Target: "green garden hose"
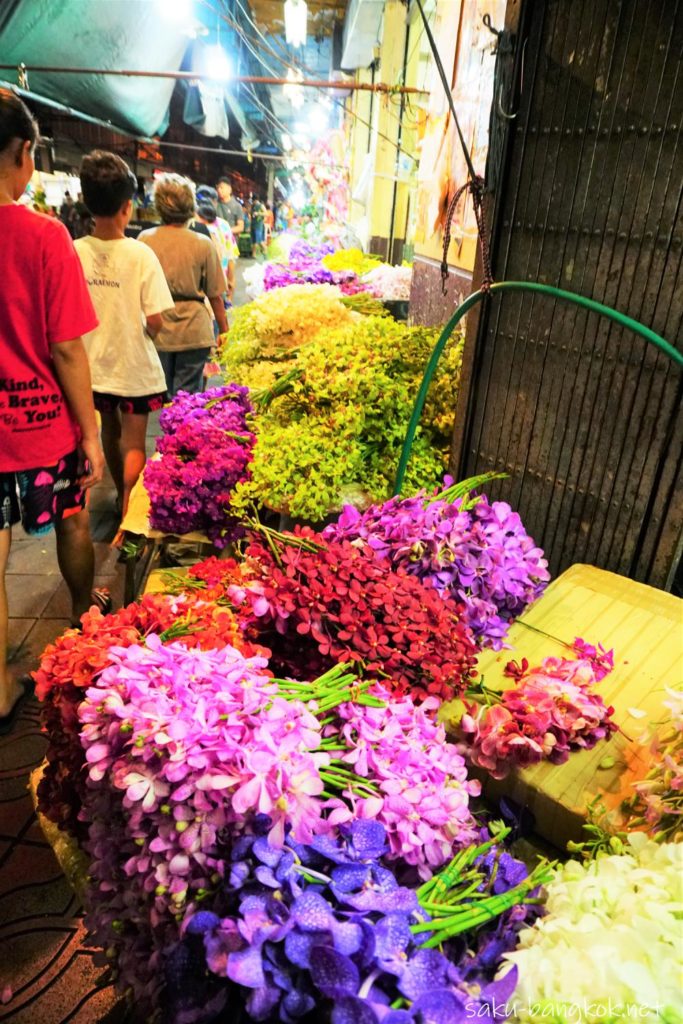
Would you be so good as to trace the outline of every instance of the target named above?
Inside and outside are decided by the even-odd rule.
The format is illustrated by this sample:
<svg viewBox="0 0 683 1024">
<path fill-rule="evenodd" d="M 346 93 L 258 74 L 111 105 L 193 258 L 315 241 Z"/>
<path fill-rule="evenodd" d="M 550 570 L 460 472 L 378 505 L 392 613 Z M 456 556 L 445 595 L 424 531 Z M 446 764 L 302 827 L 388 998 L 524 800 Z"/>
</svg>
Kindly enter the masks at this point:
<svg viewBox="0 0 683 1024">
<path fill-rule="evenodd" d="M 590 310 L 606 317 L 638 334 L 667 354 L 678 366 L 683 366 L 683 354 L 651 329 L 621 313 L 592 299 L 548 285 L 538 283 L 509 281 L 491 284 L 490 294 L 506 291 L 524 291 L 540 293 Z M 416 432 L 430 385 L 441 355 L 454 329 L 467 312 L 481 301 L 488 292 L 478 291 L 465 298 L 445 326 L 430 356 L 414 405 L 405 438 L 397 472 L 394 492 L 398 497 L 401 493 Z"/>
</svg>

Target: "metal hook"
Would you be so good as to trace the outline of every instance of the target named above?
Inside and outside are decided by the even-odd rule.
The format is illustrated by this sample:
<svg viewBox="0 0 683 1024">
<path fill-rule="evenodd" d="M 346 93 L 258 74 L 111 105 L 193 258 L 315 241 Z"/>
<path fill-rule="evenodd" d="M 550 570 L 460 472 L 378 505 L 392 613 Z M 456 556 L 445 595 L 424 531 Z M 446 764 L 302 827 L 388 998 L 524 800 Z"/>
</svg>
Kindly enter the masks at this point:
<svg viewBox="0 0 683 1024">
<path fill-rule="evenodd" d="M 495 35 L 497 40 L 502 33 L 498 30 L 492 25 L 491 18 L 490 14 L 484 13 L 482 20 L 484 25 L 491 33 Z"/>
<path fill-rule="evenodd" d="M 517 117 L 517 112 L 510 114 L 505 111 L 502 106 L 502 96 L 503 86 L 501 82 L 499 89 L 497 104 L 497 107 L 499 115 L 508 121 L 513 120 Z"/>
<path fill-rule="evenodd" d="M 497 107 L 499 115 L 508 121 L 513 120 L 517 117 L 518 111 L 514 113 L 507 113 L 502 106 L 502 94 L 503 86 L 501 82 L 497 100 Z M 527 39 L 525 39 L 522 50 L 520 65 L 520 78 L 519 97 L 521 97 L 523 91 L 524 81 L 525 51 L 526 52 Z"/>
</svg>

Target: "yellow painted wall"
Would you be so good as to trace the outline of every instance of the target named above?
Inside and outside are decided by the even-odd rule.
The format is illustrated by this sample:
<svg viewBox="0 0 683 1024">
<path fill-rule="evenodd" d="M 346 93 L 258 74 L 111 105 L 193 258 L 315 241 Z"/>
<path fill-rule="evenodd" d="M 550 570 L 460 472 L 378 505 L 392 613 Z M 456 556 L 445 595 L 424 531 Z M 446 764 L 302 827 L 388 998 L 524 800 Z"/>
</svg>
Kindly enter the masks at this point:
<svg viewBox="0 0 683 1024">
<path fill-rule="evenodd" d="M 493 54 L 496 39 L 483 24 L 483 15 L 488 12 L 494 26 L 503 26 L 507 0 L 438 0 L 433 32 L 447 76 L 451 75 L 454 100 L 459 120 L 477 172 L 484 174 L 495 61 Z M 416 202 L 415 253 L 441 261 L 443 248 L 443 219 L 449 197 L 467 180 L 467 168 L 447 106 L 447 102 L 434 62 L 430 60 L 426 86 L 430 91 L 425 132 L 420 144 L 421 154 Z M 448 258 L 449 265 L 471 271 L 474 267 L 477 245 L 477 234 L 471 201 L 468 196 L 460 205 L 453 223 Z"/>
<path fill-rule="evenodd" d="M 365 242 L 373 237 L 390 238 L 395 182 L 397 187 L 392 238 L 414 244 L 416 254 L 440 260 L 442 255 L 444 214 L 449 196 L 467 179 L 466 166 L 458 144 L 444 91 L 426 38 L 418 7 L 413 4 L 407 24 L 407 10 L 401 0 L 387 0 L 379 42 L 379 67 L 375 81 L 425 90 L 424 94 L 406 96 L 402 110 L 400 97 L 357 91 L 347 100 L 347 134 L 352 195 L 357 192 L 368 152 L 373 155 L 371 193 L 367 206 L 355 200 L 351 203 L 350 220 Z M 506 0 L 425 0 L 425 7 L 446 73 L 451 82 L 461 125 L 472 151 L 476 169 L 483 175 L 495 60 L 492 54 L 495 39 L 482 23 L 483 13 L 490 13 L 494 25 L 503 25 Z M 476 226 L 469 197 L 455 217 L 448 257 L 450 265 L 472 271 L 477 247 Z M 371 70 L 357 71 L 357 81 L 372 82 Z M 408 38 L 406 74 L 403 80 L 406 31 Z M 397 166 L 397 145 L 400 133 L 400 158 Z M 372 131 L 353 114 L 372 124 Z"/>
</svg>

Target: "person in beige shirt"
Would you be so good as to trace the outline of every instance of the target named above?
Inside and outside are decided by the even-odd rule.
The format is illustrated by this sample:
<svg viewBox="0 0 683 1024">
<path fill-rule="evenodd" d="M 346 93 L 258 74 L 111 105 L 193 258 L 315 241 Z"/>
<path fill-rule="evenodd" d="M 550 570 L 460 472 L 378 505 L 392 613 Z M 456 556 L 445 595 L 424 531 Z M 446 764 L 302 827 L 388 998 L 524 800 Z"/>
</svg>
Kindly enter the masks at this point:
<svg viewBox="0 0 683 1024">
<path fill-rule="evenodd" d="M 220 334 L 227 333 L 228 328 L 223 299 L 227 284 L 216 249 L 211 239 L 190 230 L 187 226 L 195 213 L 195 198 L 192 183 L 178 175 L 168 174 L 160 177 L 155 185 L 154 202 L 161 221 L 161 226 L 143 231 L 138 239 L 150 247 L 159 259 L 174 301 L 174 308 L 162 313 L 162 325 L 155 342 L 164 371 L 168 392 L 172 396 L 181 390 L 196 394 L 203 389 L 203 369 L 214 343 L 213 321 L 204 300 L 209 300 Z"/>
</svg>

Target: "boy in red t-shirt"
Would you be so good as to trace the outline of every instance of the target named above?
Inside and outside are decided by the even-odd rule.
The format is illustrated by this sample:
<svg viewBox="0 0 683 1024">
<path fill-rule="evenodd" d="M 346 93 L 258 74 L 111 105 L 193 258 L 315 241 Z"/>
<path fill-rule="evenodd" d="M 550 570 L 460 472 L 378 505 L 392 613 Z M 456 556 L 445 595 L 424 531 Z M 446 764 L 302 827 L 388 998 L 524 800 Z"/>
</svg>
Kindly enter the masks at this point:
<svg viewBox="0 0 683 1024">
<path fill-rule="evenodd" d="M 72 596 L 74 624 L 95 600 L 107 598 L 92 593 L 94 558 L 84 492 L 102 477 L 104 463 L 93 404 L 87 358 L 80 336 L 98 324 L 72 240 L 62 224 L 17 204 L 34 171 L 33 153 L 39 129 L 26 106 L 10 90 L 0 89 L 0 302 L 0 733 L 8 732 L 30 685 L 12 678 L 7 670 L 8 610 L 5 580 L 11 541 L 11 527 L 21 520 L 27 533 L 41 534 L 56 527 L 58 563 Z"/>
</svg>

